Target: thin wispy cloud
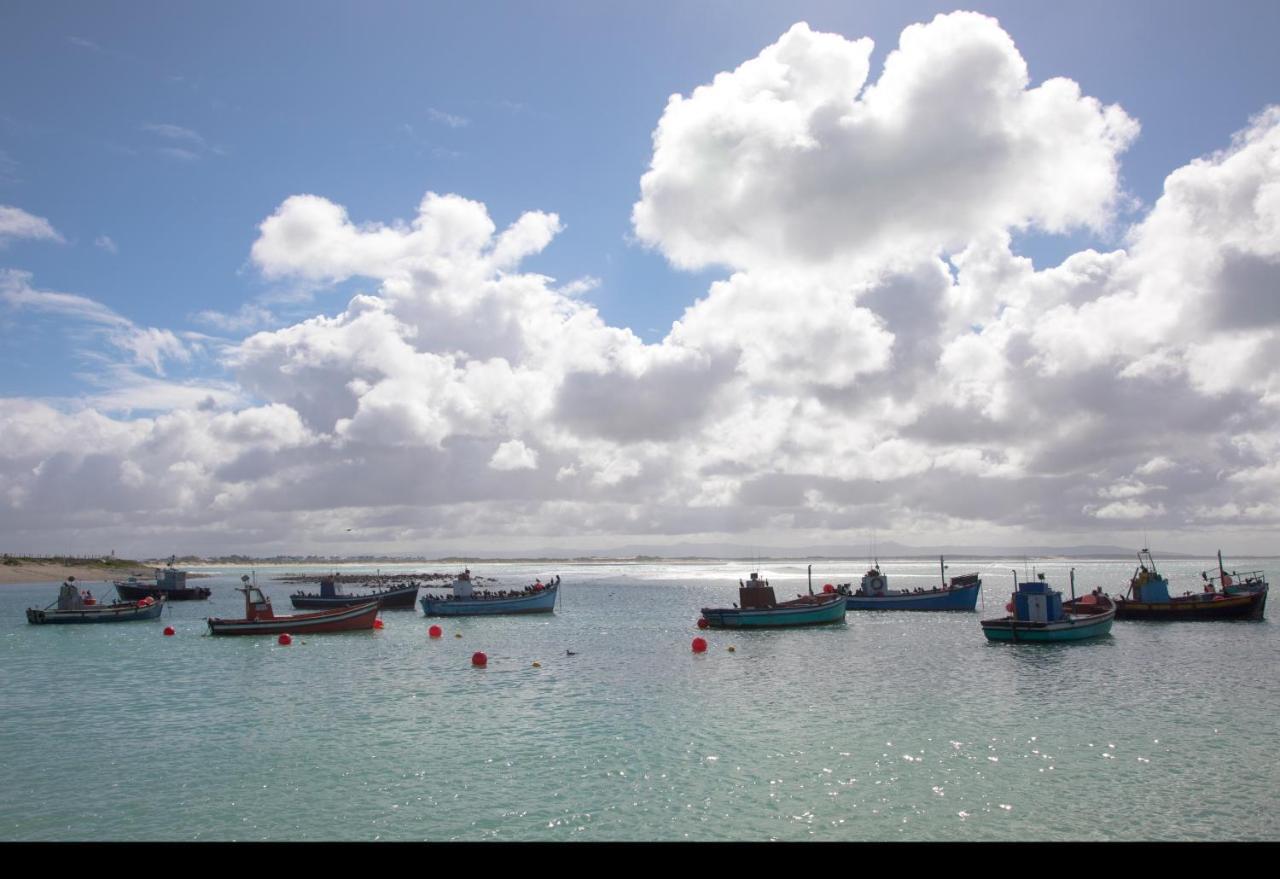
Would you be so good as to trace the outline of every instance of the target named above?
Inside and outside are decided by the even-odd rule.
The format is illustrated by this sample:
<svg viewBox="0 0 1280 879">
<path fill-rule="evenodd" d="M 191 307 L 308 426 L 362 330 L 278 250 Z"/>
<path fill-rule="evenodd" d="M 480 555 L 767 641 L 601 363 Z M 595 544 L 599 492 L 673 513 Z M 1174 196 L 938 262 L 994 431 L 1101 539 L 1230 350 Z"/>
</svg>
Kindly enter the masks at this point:
<svg viewBox="0 0 1280 879">
<path fill-rule="evenodd" d="M 4 151 L 0 149 L 0 184 L 10 184 L 19 182 L 19 177 L 18 172 L 19 166 L 17 161 Z"/>
<path fill-rule="evenodd" d="M 64 239 L 47 219 L 29 213 L 19 208 L 0 204 L 0 249 L 12 241 L 21 239 L 50 241 L 64 243 Z"/>
<path fill-rule="evenodd" d="M 220 147 L 213 145 L 200 133 L 190 128 L 172 123 L 146 123 L 141 126 L 141 130 L 158 137 L 163 144 L 154 148 L 156 152 L 169 158 L 181 161 L 192 162 L 198 160 L 206 155 L 224 155 L 225 151 Z"/>
<path fill-rule="evenodd" d="M 68 36 L 67 41 L 77 46 L 99 52 L 104 52 L 106 51 L 98 44 L 90 40 L 76 36 Z"/>
<path fill-rule="evenodd" d="M 465 127 L 470 124 L 470 119 L 465 117 L 449 113 L 433 108 L 428 108 L 427 113 L 430 119 L 434 121 L 452 128 L 460 128 Z"/>
<path fill-rule="evenodd" d="M 114 255 L 119 252 L 118 246 L 110 236 L 102 235 L 95 239 L 94 243 L 96 247 L 106 252 Z"/>
<path fill-rule="evenodd" d="M 576 279 L 559 288 L 558 292 L 567 297 L 573 297 L 580 296 L 598 288 L 601 283 L 601 279 L 588 275 Z"/>
<path fill-rule="evenodd" d="M 142 126 L 143 130 L 156 134 L 166 139 L 190 142 L 202 147 L 206 146 L 206 141 L 200 134 L 191 129 L 178 125 L 166 123 L 147 123 Z"/>
<path fill-rule="evenodd" d="M 278 321 L 271 311 L 259 304 L 247 303 L 235 312 L 229 313 L 212 310 L 203 310 L 191 316 L 192 321 L 229 333 L 241 333 L 277 325 Z"/>
<path fill-rule="evenodd" d="M 158 375 L 164 376 L 164 363 L 169 360 L 190 361 L 190 352 L 171 331 L 153 327 L 142 327 L 102 303 L 81 295 L 39 290 L 32 287 L 30 273 L 14 270 L 0 270 L 0 301 L 12 308 L 55 315 L 95 327 L 111 345 L 128 355 L 132 363 L 149 368 Z"/>
</svg>

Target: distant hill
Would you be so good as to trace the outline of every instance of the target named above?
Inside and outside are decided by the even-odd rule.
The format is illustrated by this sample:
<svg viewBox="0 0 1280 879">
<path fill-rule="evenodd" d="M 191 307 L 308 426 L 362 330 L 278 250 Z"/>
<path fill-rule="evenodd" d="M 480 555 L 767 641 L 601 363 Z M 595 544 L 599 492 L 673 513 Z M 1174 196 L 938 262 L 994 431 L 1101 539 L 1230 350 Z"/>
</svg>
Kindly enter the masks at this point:
<svg viewBox="0 0 1280 879">
<path fill-rule="evenodd" d="M 868 547 L 835 544 L 792 546 L 766 546 L 726 543 L 679 543 L 666 545 L 632 544 L 597 550 L 552 549 L 513 551 L 488 550 L 434 557 L 419 553 L 372 555 L 282 555 L 259 557 L 238 554 L 212 557 L 184 556 L 177 558 L 177 565 L 222 564 L 363 564 L 423 562 L 457 566 L 484 561 L 577 562 L 617 560 L 640 561 L 791 559 L 860 559 L 869 556 Z M 980 546 L 937 545 L 913 546 L 887 541 L 877 545 L 877 556 L 882 559 L 899 558 L 935 558 L 940 555 L 956 558 L 1104 558 L 1131 559 L 1136 556 L 1136 548 L 1111 545 L 1033 546 L 984 545 Z M 1207 558 L 1212 554 L 1186 554 L 1157 549 L 1153 551 L 1157 559 L 1184 559 Z"/>
</svg>

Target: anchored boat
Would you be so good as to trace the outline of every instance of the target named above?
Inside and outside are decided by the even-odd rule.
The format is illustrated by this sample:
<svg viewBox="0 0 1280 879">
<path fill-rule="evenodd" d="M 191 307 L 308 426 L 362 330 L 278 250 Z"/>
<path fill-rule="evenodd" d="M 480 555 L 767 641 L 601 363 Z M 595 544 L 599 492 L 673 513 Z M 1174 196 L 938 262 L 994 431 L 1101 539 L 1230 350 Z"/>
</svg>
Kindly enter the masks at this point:
<svg viewBox="0 0 1280 879">
<path fill-rule="evenodd" d="M 444 596 L 436 596 L 428 593 L 422 597 L 420 604 L 426 616 L 460 616 L 550 613 L 554 611 L 560 580 L 559 574 L 545 585 L 539 580 L 533 585 L 520 590 L 476 591 L 469 569 L 458 575 L 450 586 L 451 594 Z"/>
<path fill-rule="evenodd" d="M 1135 570 L 1125 597 L 1117 597 L 1116 602 L 1118 618 L 1140 620 L 1192 620 L 1197 621 L 1239 619 L 1263 620 L 1268 587 L 1262 572 L 1251 572 L 1241 580 L 1228 574 L 1220 567 L 1220 578 L 1211 578 L 1204 572 L 1205 586 L 1201 593 L 1188 591 L 1179 597 L 1169 595 L 1169 580 L 1159 573 L 1148 549 L 1139 551 L 1139 568 Z M 1218 579 L 1223 588 L 1218 592 L 1213 585 L 1213 579 Z"/>
<path fill-rule="evenodd" d="M 155 619 L 160 617 L 165 600 L 145 597 L 137 601 L 121 601 L 108 605 L 97 604 L 88 593 L 82 594 L 74 584 L 75 577 L 70 577 L 61 585 L 57 601 L 45 608 L 29 608 L 26 612 L 28 622 L 35 625 L 56 624 L 80 624 L 118 622 Z"/>
<path fill-rule="evenodd" d="M 809 595 L 782 602 L 777 601 L 773 587 L 756 572 L 751 572 L 747 582 L 740 581 L 739 597 L 741 606 L 734 604 L 732 608 L 702 608 L 701 614 L 711 628 L 743 628 L 796 627 L 841 622 L 846 618 L 846 597 L 836 592 L 813 594 L 811 581 Z"/>
<path fill-rule="evenodd" d="M 362 595 L 351 595 L 342 593 L 336 583 L 336 577 L 327 576 L 321 578 L 319 594 L 295 593 L 290 596 L 293 607 L 297 609 L 319 609 L 348 607 L 375 601 L 384 609 L 411 609 L 418 594 L 419 584 L 414 582 L 404 586 L 395 586 Z"/>
<path fill-rule="evenodd" d="M 981 587 L 981 579 L 978 573 L 956 576 L 947 581 L 945 559 L 940 557 L 941 585 L 930 589 L 892 591 L 888 587 L 888 579 L 877 563 L 863 575 L 857 591 L 851 591 L 851 584 L 843 584 L 837 588 L 847 599 L 847 608 L 853 610 L 967 611 L 974 612 Z"/>
<path fill-rule="evenodd" d="M 170 601 L 205 600 L 211 596 L 211 588 L 186 585 L 188 572 L 173 568 L 174 558 L 164 569 L 154 569 L 154 583 L 148 583 L 133 575 L 126 580 L 112 581 L 120 597 L 125 600 L 136 600 L 148 597 Z"/>
<path fill-rule="evenodd" d="M 1090 594 L 1089 601 L 1076 598 L 1074 592 L 1074 568 L 1071 573 L 1072 599 L 1064 604 L 1061 592 L 1051 589 L 1042 574 L 1031 582 L 1018 582 L 1015 570 L 1015 591 L 1009 606 L 1010 614 L 1004 618 L 981 621 L 981 627 L 988 640 L 1019 642 L 1056 642 L 1080 640 L 1109 634 L 1117 611 L 1112 602 L 1098 590 Z"/>
<path fill-rule="evenodd" d="M 230 635 L 313 634 L 372 629 L 379 610 L 378 602 L 374 601 L 355 606 L 287 616 L 275 616 L 270 601 L 246 575 L 241 578 L 243 586 L 236 589 L 245 595 L 245 619 L 208 618 L 207 622 L 212 635 Z"/>
</svg>

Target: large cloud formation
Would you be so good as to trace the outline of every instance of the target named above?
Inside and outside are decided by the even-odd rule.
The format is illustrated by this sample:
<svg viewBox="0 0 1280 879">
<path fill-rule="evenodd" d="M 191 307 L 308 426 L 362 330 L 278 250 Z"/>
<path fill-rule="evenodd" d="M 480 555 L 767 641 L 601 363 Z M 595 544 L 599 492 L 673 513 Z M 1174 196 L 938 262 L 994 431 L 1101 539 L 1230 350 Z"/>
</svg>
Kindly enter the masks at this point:
<svg viewBox="0 0 1280 879">
<path fill-rule="evenodd" d="M 857 542 L 870 526 L 899 538 L 986 542 L 1110 536 L 1139 528 L 1172 535 L 1222 529 L 1261 534 L 1277 524 L 1279 374 L 1272 359 L 1280 319 L 1280 110 L 1265 110 L 1223 150 L 1171 173 L 1161 197 L 1110 252 L 1083 251 L 1044 269 L 1012 250 L 1014 232 L 1114 228 L 1124 196 L 1119 159 L 1138 127 L 1128 115 L 1059 78 L 1032 87 L 1015 45 L 992 19 L 961 12 L 908 28 L 876 81 L 869 84 L 871 44 L 795 26 L 756 58 L 666 106 L 633 216 L 637 235 L 680 267 L 722 265 L 729 268 L 656 345 L 604 322 L 593 307 L 520 264 L 561 232 L 560 218 L 534 210 L 499 231 L 482 203 L 428 192 L 410 222 L 356 224 L 343 207 L 315 194 L 290 197 L 262 225 L 250 256 L 264 277 L 291 283 L 369 282 L 339 313 L 246 337 L 223 355 L 237 391 L 146 418 L 115 419 L 92 407 L 9 399 L 0 414 L 0 528 L 12 535 L 70 532 L 215 551 L 572 547 L 707 535 L 749 535 L 766 543 Z M 14 307 L 83 307 L 11 275 L 6 294 Z M 179 348 L 157 346 L 154 367 Z"/>
</svg>

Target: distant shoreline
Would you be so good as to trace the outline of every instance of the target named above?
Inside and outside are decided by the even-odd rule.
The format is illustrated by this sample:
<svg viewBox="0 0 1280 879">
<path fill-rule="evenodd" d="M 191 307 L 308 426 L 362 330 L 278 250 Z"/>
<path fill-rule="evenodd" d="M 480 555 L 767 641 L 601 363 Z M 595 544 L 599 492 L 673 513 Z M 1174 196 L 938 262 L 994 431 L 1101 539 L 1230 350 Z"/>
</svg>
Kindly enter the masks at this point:
<svg viewBox="0 0 1280 879">
<path fill-rule="evenodd" d="M 85 584 L 106 583 L 135 576 L 152 580 L 155 567 L 142 563 L 126 566 L 117 565 L 71 564 L 25 560 L 16 565 L 0 564 L 0 585 L 9 585 L 54 582 L 61 582 L 71 577 L 75 577 L 76 582 Z M 210 576 L 205 574 L 189 574 L 190 579 Z"/>
</svg>

